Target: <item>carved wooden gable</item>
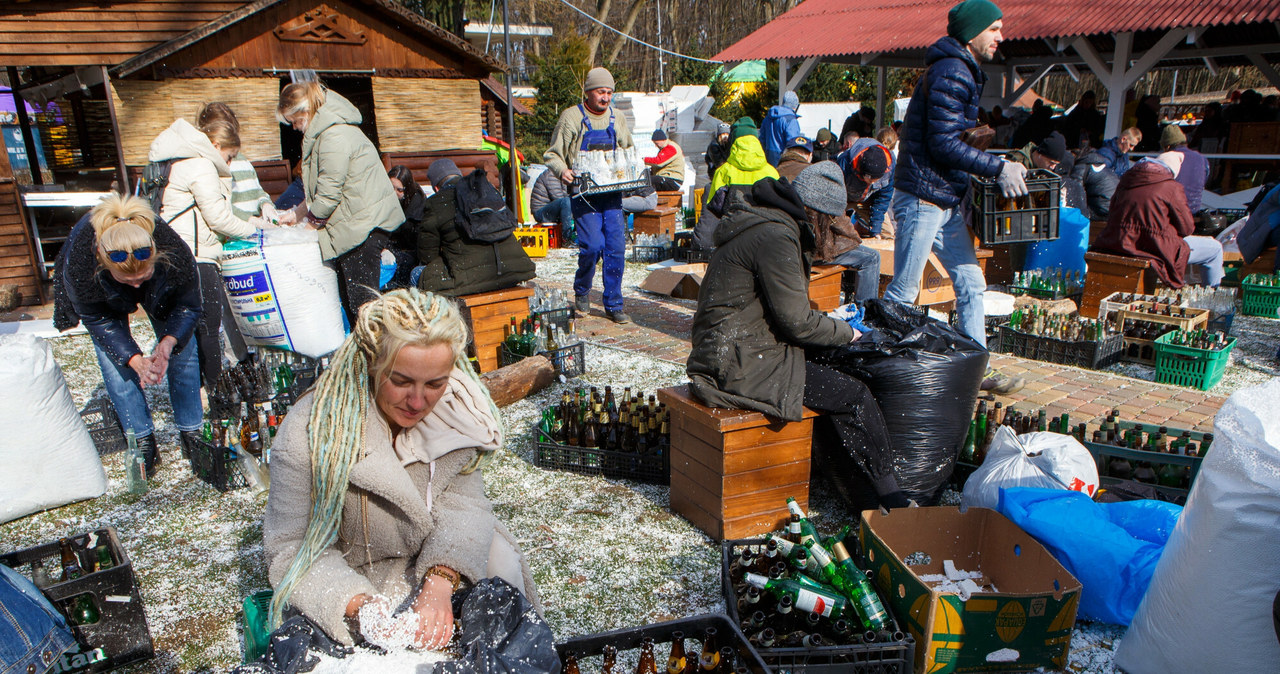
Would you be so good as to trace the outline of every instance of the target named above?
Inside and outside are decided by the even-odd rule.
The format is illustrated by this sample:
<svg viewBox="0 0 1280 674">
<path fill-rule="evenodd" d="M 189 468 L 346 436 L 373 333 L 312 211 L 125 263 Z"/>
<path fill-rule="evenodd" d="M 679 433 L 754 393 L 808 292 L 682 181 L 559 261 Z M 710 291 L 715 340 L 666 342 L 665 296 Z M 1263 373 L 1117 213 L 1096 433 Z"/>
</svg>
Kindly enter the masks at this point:
<svg viewBox="0 0 1280 674">
<path fill-rule="evenodd" d="M 300 17 L 280 25 L 273 31 L 279 40 L 287 42 L 299 42 L 362 45 L 367 41 L 365 34 L 357 28 L 351 25 L 350 21 L 326 5 L 322 4 Z"/>
</svg>

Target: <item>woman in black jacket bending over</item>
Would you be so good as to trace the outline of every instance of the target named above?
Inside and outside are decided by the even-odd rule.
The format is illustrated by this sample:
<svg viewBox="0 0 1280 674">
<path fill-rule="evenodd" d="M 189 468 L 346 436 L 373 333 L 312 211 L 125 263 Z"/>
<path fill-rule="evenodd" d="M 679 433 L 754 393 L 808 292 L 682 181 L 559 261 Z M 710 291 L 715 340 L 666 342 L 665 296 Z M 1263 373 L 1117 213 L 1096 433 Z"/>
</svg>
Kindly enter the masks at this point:
<svg viewBox="0 0 1280 674">
<path fill-rule="evenodd" d="M 387 288 L 391 289 L 410 286 L 411 271 L 418 264 L 417 247 L 418 230 L 423 220 L 426 196 L 414 178 L 411 170 L 403 165 L 395 165 L 387 173 L 405 216 L 405 223 L 391 234 L 390 249 L 396 260 L 396 272 Z"/>
<path fill-rule="evenodd" d="M 175 423 L 185 446 L 196 436 L 202 420 L 199 362 L 192 337 L 201 316 L 201 299 L 192 252 L 180 237 L 154 214 L 145 200 L 113 194 L 105 199 L 74 226 L 55 264 L 55 327 L 65 331 L 83 322 L 93 341 L 106 389 L 125 430 L 134 432 L 145 459 L 148 477 L 159 462 L 153 420 L 142 389 L 167 379 Z M 132 334 L 128 316 L 140 306 L 146 313 L 158 339 L 150 355 L 145 354 Z"/>
</svg>

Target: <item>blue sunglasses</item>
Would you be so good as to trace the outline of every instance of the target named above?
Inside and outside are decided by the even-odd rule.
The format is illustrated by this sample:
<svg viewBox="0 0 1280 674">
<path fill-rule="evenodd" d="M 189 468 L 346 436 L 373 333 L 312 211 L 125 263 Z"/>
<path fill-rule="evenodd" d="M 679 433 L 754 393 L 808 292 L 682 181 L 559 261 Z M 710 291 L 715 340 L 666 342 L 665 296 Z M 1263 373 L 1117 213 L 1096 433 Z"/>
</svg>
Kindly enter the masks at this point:
<svg viewBox="0 0 1280 674">
<path fill-rule="evenodd" d="M 130 251 L 120 250 L 107 251 L 107 257 L 113 262 L 119 264 L 126 262 L 130 255 Z M 138 261 L 144 261 L 150 258 L 152 254 L 152 247 L 142 247 L 132 250 L 132 256 Z"/>
</svg>

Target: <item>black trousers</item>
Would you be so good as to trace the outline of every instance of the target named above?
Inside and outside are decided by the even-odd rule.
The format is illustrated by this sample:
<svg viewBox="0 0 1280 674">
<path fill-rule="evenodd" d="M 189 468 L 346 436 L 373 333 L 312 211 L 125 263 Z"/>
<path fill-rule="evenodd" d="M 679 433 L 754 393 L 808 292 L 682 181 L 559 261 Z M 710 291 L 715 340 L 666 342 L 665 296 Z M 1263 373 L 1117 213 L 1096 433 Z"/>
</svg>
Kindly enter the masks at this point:
<svg viewBox="0 0 1280 674">
<path fill-rule="evenodd" d="M 666 176 L 651 176 L 651 182 L 655 190 L 660 191 L 679 191 L 682 186 L 682 181 Z"/>
<path fill-rule="evenodd" d="M 903 497 L 892 471 L 891 441 L 880 407 L 864 383 L 829 367 L 807 362 L 804 370 L 806 375 L 803 404 L 808 408 L 826 413 L 815 421 L 814 444 L 816 463 L 834 483 L 849 504 L 858 509 L 873 508 L 883 504 L 892 507 L 900 507 Z"/>
<path fill-rule="evenodd" d="M 338 286 L 340 299 L 349 324 L 353 326 L 360 307 L 378 296 L 378 292 L 381 269 L 381 256 L 382 250 L 390 247 L 390 237 L 384 230 L 374 230 L 361 244 L 334 259 L 339 282 Z"/>
<path fill-rule="evenodd" d="M 199 261 L 196 265 L 202 303 L 202 316 L 196 332 L 196 339 L 202 384 L 207 388 L 212 386 L 222 371 L 222 348 L 219 336 L 220 327 L 225 331 L 229 345 L 238 361 L 247 357 L 247 347 L 232 314 L 218 264 Z"/>
</svg>

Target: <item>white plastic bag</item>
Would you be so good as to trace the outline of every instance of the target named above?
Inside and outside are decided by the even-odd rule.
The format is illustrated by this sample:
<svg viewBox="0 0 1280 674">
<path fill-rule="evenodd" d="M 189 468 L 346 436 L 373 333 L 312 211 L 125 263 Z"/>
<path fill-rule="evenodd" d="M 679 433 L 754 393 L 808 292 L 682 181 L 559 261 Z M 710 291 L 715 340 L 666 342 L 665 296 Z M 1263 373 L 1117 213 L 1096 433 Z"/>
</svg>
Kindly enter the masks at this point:
<svg viewBox="0 0 1280 674">
<path fill-rule="evenodd" d="M 998 509 L 1000 488 L 1033 487 L 1067 489 L 1081 492 L 1091 497 L 1098 486 L 1098 475 L 1095 461 L 1090 452 L 1073 437 L 1057 433 L 1039 432 L 1018 436 L 1008 426 L 1001 426 L 997 430 L 984 462 L 967 480 L 963 491 L 961 504 L 963 508 L 974 507 Z"/>
<path fill-rule="evenodd" d="M 222 277 L 238 327 L 248 343 L 291 350 L 314 358 L 324 356 L 340 346 L 345 337 L 344 322 L 335 271 L 324 265 L 318 243 L 318 232 L 307 227 L 298 226 L 263 230 L 259 236 L 226 245 L 220 259 Z"/>
<path fill-rule="evenodd" d="M 0 428 L 5 429 L 0 438 L 0 524 L 35 512 L 102 495 L 107 487 L 106 476 L 92 439 L 79 415 L 61 371 L 47 342 L 30 334 L 0 335 Z"/>
<path fill-rule="evenodd" d="M 1163 552 L 1147 592 L 1116 654 L 1115 665 L 1132 674 L 1179 672 L 1275 672 L 1280 661 L 1280 646 L 1272 620 L 1272 603 L 1280 587 L 1277 562 L 1280 558 L 1280 422 L 1280 377 L 1262 385 L 1238 391 L 1226 401 L 1214 419 L 1215 440 L 1202 463 L 1183 512 Z"/>
</svg>

